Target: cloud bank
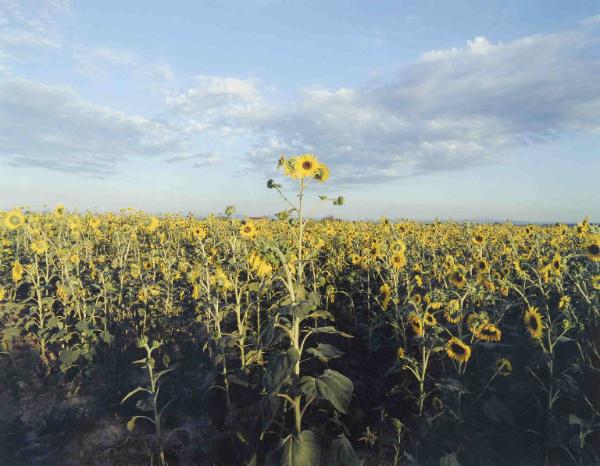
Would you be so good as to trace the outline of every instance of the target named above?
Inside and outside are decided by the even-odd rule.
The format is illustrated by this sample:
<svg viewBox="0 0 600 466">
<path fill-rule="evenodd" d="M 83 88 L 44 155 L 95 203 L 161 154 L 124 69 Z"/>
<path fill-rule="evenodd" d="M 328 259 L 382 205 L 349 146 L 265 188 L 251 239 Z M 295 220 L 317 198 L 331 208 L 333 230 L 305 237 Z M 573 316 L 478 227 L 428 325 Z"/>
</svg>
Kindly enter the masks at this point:
<svg viewBox="0 0 600 466">
<path fill-rule="evenodd" d="M 428 51 L 413 61 L 358 88 L 308 88 L 300 90 L 289 104 L 273 96 L 267 83 L 254 79 L 201 74 L 189 80 L 185 89 L 167 62 L 145 63 L 127 51 L 100 47 L 69 46 L 74 70 L 95 79 L 115 67 L 133 68 L 132 78 L 153 81 L 162 90 L 164 111 L 159 118 L 131 115 L 93 103 L 68 86 L 51 85 L 0 71 L 0 158 L 16 166 L 40 166 L 56 170 L 102 176 L 112 173 L 120 160 L 130 157 L 163 157 L 166 163 L 189 161 L 197 168 L 215 164 L 220 156 L 214 145 L 225 145 L 242 140 L 247 148 L 242 157 L 245 170 L 269 169 L 280 154 L 313 151 L 330 164 L 337 181 L 356 183 L 388 180 L 497 162 L 507 149 L 543 142 L 570 134 L 600 131 L 600 22 L 596 16 L 581 21 L 576 29 L 554 34 L 535 35 L 504 43 L 496 43 L 479 36 L 460 47 Z M 35 16 L 16 2 L 11 2 L 0 22 L 8 26 L 0 36 L 0 70 L 8 68 L 6 57 L 23 44 L 44 47 L 63 47 L 63 41 L 50 12 L 65 10 L 67 4 L 51 2 Z"/>
</svg>

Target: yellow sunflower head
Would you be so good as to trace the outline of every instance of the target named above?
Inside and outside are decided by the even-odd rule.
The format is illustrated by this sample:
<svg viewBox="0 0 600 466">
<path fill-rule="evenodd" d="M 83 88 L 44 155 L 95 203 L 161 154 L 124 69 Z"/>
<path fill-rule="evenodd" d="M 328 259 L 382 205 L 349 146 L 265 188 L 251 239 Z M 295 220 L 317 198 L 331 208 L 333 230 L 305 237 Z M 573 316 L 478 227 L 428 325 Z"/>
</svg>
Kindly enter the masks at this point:
<svg viewBox="0 0 600 466">
<path fill-rule="evenodd" d="M 473 332 L 477 339 L 484 341 L 488 341 L 499 342 L 501 339 L 502 333 L 500 329 L 496 326 L 492 324 L 484 324 L 475 328 Z"/>
<path fill-rule="evenodd" d="M 4 224 L 7 228 L 11 230 L 15 230 L 19 228 L 25 224 L 25 217 L 22 212 L 18 209 L 13 209 L 5 214 L 4 220 Z"/>
<path fill-rule="evenodd" d="M 544 327 L 541 314 L 538 312 L 538 308 L 530 306 L 526 311 L 524 315 L 524 322 L 525 326 L 531 337 L 536 339 L 541 338 L 543 333 Z"/>
<path fill-rule="evenodd" d="M 297 175 L 299 179 L 315 177 L 321 165 L 317 159 L 313 154 L 307 153 L 297 156 L 294 160 L 294 170 Z"/>
<path fill-rule="evenodd" d="M 257 229 L 253 221 L 247 220 L 242 225 L 240 229 L 240 233 L 242 237 L 249 239 L 253 239 L 256 237 L 257 233 Z"/>
<path fill-rule="evenodd" d="M 471 348 L 466 344 L 456 337 L 452 337 L 448 342 L 446 346 L 446 351 L 448 356 L 452 359 L 460 363 L 467 362 L 471 355 Z"/>
<path fill-rule="evenodd" d="M 600 261 L 600 235 L 595 235 L 590 238 L 585 246 L 585 252 L 587 257 L 591 260 L 595 262 Z"/>
<path fill-rule="evenodd" d="M 329 169 L 325 164 L 321 162 L 318 166 L 317 170 L 314 176 L 314 178 L 318 181 L 322 183 L 326 182 L 329 178 L 330 174 Z"/>
</svg>

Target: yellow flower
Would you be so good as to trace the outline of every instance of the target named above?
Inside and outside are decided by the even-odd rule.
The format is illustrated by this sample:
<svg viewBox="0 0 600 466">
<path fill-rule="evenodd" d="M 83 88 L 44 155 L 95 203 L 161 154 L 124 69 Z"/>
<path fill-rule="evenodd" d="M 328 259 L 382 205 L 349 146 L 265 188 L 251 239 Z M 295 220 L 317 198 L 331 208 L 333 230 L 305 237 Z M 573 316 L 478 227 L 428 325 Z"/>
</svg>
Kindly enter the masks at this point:
<svg viewBox="0 0 600 466">
<path fill-rule="evenodd" d="M 585 247 L 585 251 L 588 258 L 593 261 L 596 262 L 600 261 L 600 235 L 595 235 L 589 239 Z"/>
<path fill-rule="evenodd" d="M 0 302 L 3 301 L 6 293 L 4 288 L 2 287 L 0 287 Z"/>
<path fill-rule="evenodd" d="M 20 264 L 19 260 L 17 260 L 13 263 L 12 270 L 12 278 L 15 283 L 19 282 L 21 279 L 23 275 L 24 271 L 24 267 Z"/>
<path fill-rule="evenodd" d="M 597 290 L 600 290 L 600 275 L 596 275 L 592 277 L 591 283 L 593 288 Z"/>
<path fill-rule="evenodd" d="M 59 204 L 55 207 L 54 212 L 54 216 L 56 216 L 58 218 L 62 218 L 65 214 L 65 207 L 63 204 Z"/>
<path fill-rule="evenodd" d="M 4 220 L 4 224 L 7 228 L 11 230 L 15 230 L 19 228 L 24 225 L 25 221 L 25 217 L 22 212 L 18 209 L 14 209 L 6 213 Z"/>
<path fill-rule="evenodd" d="M 502 333 L 499 328 L 492 324 L 484 324 L 475 328 L 473 332 L 476 337 L 480 340 L 484 341 L 488 341 L 499 342 L 501 339 Z"/>
<path fill-rule="evenodd" d="M 255 225 L 252 221 L 248 220 L 242 224 L 242 225 L 240 229 L 240 233 L 242 237 L 250 239 L 254 239 L 257 235 L 257 229 Z"/>
<path fill-rule="evenodd" d="M 32 242 L 30 246 L 32 251 L 36 254 L 44 254 L 48 249 L 48 244 L 43 240 L 37 240 L 33 242 Z"/>
<path fill-rule="evenodd" d="M 405 351 L 403 347 L 399 346 L 397 352 L 397 357 L 400 361 L 401 360 L 405 358 Z"/>
<path fill-rule="evenodd" d="M 423 319 L 423 321 L 425 324 L 426 325 L 432 327 L 436 325 L 437 323 L 437 321 L 435 317 L 432 313 L 428 312 L 425 312 Z"/>
<path fill-rule="evenodd" d="M 530 307 L 526 311 L 524 315 L 524 322 L 527 330 L 532 338 L 541 338 L 543 333 L 544 325 L 540 314 L 537 307 Z"/>
<path fill-rule="evenodd" d="M 314 178 L 318 181 L 322 183 L 326 182 L 329 178 L 330 174 L 329 169 L 325 164 L 321 162 L 318 166 L 316 174 L 315 173 Z"/>
<path fill-rule="evenodd" d="M 559 305 L 559 309 L 562 310 L 566 308 L 570 304 L 571 300 L 570 296 L 565 296 L 567 295 L 560 297 Z"/>
<path fill-rule="evenodd" d="M 255 252 L 252 252 L 248 257 L 248 262 L 252 271 L 254 271 L 259 277 L 264 278 L 269 277 L 272 273 L 272 266 Z"/>
<path fill-rule="evenodd" d="M 471 355 L 471 348 L 466 344 L 456 337 L 452 337 L 448 342 L 446 346 L 446 351 L 448 356 L 452 359 L 458 362 L 462 363 L 468 361 Z"/>
<path fill-rule="evenodd" d="M 140 277 L 141 273 L 141 268 L 139 264 L 136 264 L 134 263 L 130 265 L 130 271 L 131 275 L 133 278 L 137 278 Z"/>
<path fill-rule="evenodd" d="M 512 372 L 512 365 L 511 361 L 505 358 L 502 358 L 498 360 L 496 364 L 499 375 L 504 376 L 504 377 L 509 376 Z"/>
<path fill-rule="evenodd" d="M 450 273 L 449 278 L 450 282 L 454 284 L 457 288 L 461 289 L 465 286 L 466 282 L 466 278 L 461 268 L 456 268 Z"/>
<path fill-rule="evenodd" d="M 391 264 L 393 269 L 397 270 L 401 270 L 406 264 L 406 258 L 404 252 L 400 251 L 397 251 L 392 255 L 391 260 Z"/>
<path fill-rule="evenodd" d="M 424 328 L 423 321 L 415 312 L 409 314 L 408 319 L 409 322 L 415 334 L 419 336 L 423 336 L 424 334 Z"/>
<path fill-rule="evenodd" d="M 149 217 L 146 221 L 146 227 L 147 231 L 151 233 L 155 231 L 160 225 L 160 221 L 157 217 L 153 216 Z"/>
<path fill-rule="evenodd" d="M 296 157 L 294 161 L 294 170 L 297 175 L 299 179 L 310 177 L 310 178 L 315 177 L 318 171 L 320 164 L 316 157 L 312 154 L 308 153 L 306 154 L 302 154 Z"/>
</svg>

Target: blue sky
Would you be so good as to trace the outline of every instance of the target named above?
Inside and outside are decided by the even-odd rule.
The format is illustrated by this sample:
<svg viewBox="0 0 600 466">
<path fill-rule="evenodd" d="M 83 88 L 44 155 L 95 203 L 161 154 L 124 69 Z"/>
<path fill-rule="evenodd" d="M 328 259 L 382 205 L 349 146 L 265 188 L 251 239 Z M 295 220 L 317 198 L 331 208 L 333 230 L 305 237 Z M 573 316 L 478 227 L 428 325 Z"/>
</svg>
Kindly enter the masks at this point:
<svg viewBox="0 0 600 466">
<path fill-rule="evenodd" d="M 155 212 L 177 211 L 207 214 L 234 203 L 242 215 L 269 214 L 285 208 L 265 186 L 281 153 L 314 152 L 332 167 L 330 184 L 311 188 L 312 193 L 343 194 L 348 202 L 342 208 L 323 207 L 317 212 L 346 218 L 503 219 L 538 221 L 576 221 L 587 215 L 600 222 L 600 4 L 596 1 L 453 1 L 263 0 L 131 1 L 0 0 L 0 208 L 23 206 L 39 209 L 61 203 L 73 209 L 115 210 L 127 206 Z"/>
</svg>

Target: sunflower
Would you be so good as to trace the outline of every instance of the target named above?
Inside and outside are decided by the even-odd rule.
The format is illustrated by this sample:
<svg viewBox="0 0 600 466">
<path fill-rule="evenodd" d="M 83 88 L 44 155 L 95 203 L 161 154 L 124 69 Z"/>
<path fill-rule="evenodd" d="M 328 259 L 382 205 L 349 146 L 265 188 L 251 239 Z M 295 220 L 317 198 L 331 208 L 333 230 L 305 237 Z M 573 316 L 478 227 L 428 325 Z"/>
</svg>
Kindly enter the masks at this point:
<svg viewBox="0 0 600 466">
<path fill-rule="evenodd" d="M 24 272 L 24 268 L 19 261 L 20 260 L 16 260 L 13 264 L 12 269 L 12 278 L 15 283 L 19 282 L 20 281 L 22 277 Z"/>
<path fill-rule="evenodd" d="M 450 273 L 449 278 L 450 282 L 454 284 L 457 288 L 461 289 L 465 286 L 466 282 L 466 278 L 464 274 L 461 269 L 457 268 L 456 268 Z"/>
<path fill-rule="evenodd" d="M 33 242 L 32 242 L 30 247 L 32 251 L 36 254 L 43 254 L 48 251 L 48 244 L 43 240 L 37 240 Z"/>
<path fill-rule="evenodd" d="M 250 239 L 254 239 L 255 238 L 257 234 L 257 230 L 255 224 L 251 221 L 245 221 L 242 225 L 240 229 L 240 233 L 242 237 Z"/>
<path fill-rule="evenodd" d="M 593 288 L 597 290 L 600 290 L 600 275 L 596 275 L 592 277 L 591 283 Z"/>
<path fill-rule="evenodd" d="M 423 321 L 426 326 L 434 327 L 437 323 L 437 321 L 435 317 L 432 313 L 426 311 L 423 317 Z"/>
<path fill-rule="evenodd" d="M 550 264 L 550 269 L 555 275 L 560 276 L 562 272 L 562 259 L 560 254 L 556 253 L 553 258 Z"/>
<path fill-rule="evenodd" d="M 452 299 L 447 305 L 444 313 L 444 317 L 448 323 L 453 324 L 457 324 L 461 320 L 463 316 L 460 307 L 460 302 L 456 299 Z"/>
<path fill-rule="evenodd" d="M 6 292 L 4 288 L 2 287 L 0 287 L 0 302 L 4 299 Z"/>
<path fill-rule="evenodd" d="M 137 278 L 140 277 L 141 273 L 141 268 L 139 264 L 135 264 L 135 263 L 130 265 L 130 271 L 131 275 L 133 278 Z"/>
<path fill-rule="evenodd" d="M 397 352 L 397 357 L 400 361 L 401 360 L 405 358 L 405 349 L 401 346 L 399 346 Z"/>
<path fill-rule="evenodd" d="M 542 317 L 538 311 L 538 307 L 533 307 L 529 306 L 524 315 L 524 322 L 527 330 L 532 338 L 541 338 L 544 327 L 544 325 L 542 321 Z"/>
<path fill-rule="evenodd" d="M 473 333 L 479 340 L 486 341 L 490 341 L 499 342 L 501 339 L 502 333 L 499 328 L 492 324 L 484 324 L 475 328 Z"/>
<path fill-rule="evenodd" d="M 476 264 L 476 269 L 478 274 L 483 274 L 487 273 L 489 269 L 489 265 L 487 261 L 484 259 L 480 259 Z"/>
<path fill-rule="evenodd" d="M 391 295 L 391 288 L 389 284 L 385 283 L 380 287 L 380 292 L 382 299 L 382 306 L 384 310 L 387 310 L 390 301 Z"/>
<path fill-rule="evenodd" d="M 600 235 L 596 235 L 591 238 L 588 242 L 585 247 L 585 251 L 588 258 L 593 261 L 596 262 L 600 261 Z"/>
<path fill-rule="evenodd" d="M 65 207 L 63 204 L 59 204 L 55 207 L 54 212 L 54 216 L 58 218 L 62 218 L 65 214 Z"/>
<path fill-rule="evenodd" d="M 456 337 L 452 337 L 447 343 L 446 348 L 447 355 L 452 359 L 460 363 L 467 362 L 471 355 L 471 348 L 466 344 Z"/>
<path fill-rule="evenodd" d="M 4 220 L 4 224 L 7 228 L 11 230 L 15 230 L 19 228 L 24 225 L 25 221 L 25 217 L 19 209 L 15 209 L 10 211 L 5 215 Z"/>
<path fill-rule="evenodd" d="M 296 173 L 297 177 L 301 179 L 309 177 L 315 177 L 317 174 L 321 164 L 313 154 L 308 153 L 297 156 L 294 161 L 294 172 Z"/>
<path fill-rule="evenodd" d="M 391 260 L 391 264 L 393 269 L 397 270 L 401 270 L 406 264 L 406 258 L 404 252 L 400 251 L 397 251 L 392 255 Z"/>
<path fill-rule="evenodd" d="M 410 324 L 415 334 L 419 336 L 423 336 L 424 334 L 424 329 L 423 320 L 415 313 L 411 313 L 408 317 L 409 324 Z"/>
<path fill-rule="evenodd" d="M 329 169 L 324 163 L 319 163 L 317 170 L 317 171 L 314 176 L 314 178 L 318 181 L 322 183 L 326 182 L 329 178 L 330 174 Z"/>
<path fill-rule="evenodd" d="M 473 238 L 473 242 L 478 245 L 482 245 L 483 244 L 485 240 L 484 236 L 480 233 L 476 233 Z"/>
<path fill-rule="evenodd" d="M 565 295 L 560 298 L 558 307 L 559 307 L 560 310 L 564 310 L 565 309 L 569 306 L 571 301 L 571 297 L 566 295 Z"/>
<path fill-rule="evenodd" d="M 498 371 L 498 374 L 505 377 L 510 375 L 512 372 L 512 365 L 511 361 L 506 358 L 501 358 L 496 362 L 496 366 Z"/>
</svg>

